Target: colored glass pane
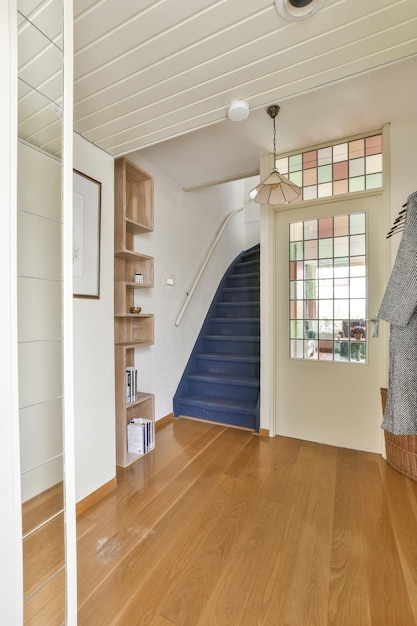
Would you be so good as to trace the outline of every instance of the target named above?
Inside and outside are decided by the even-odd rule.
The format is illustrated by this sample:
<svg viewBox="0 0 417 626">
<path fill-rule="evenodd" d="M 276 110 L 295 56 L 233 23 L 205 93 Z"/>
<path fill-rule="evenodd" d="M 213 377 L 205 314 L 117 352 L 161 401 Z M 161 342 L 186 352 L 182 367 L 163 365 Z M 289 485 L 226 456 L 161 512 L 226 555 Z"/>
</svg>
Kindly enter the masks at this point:
<svg viewBox="0 0 417 626">
<path fill-rule="evenodd" d="M 333 195 L 339 195 L 343 194 L 348 193 L 349 189 L 348 188 L 348 180 L 346 179 L 347 180 L 336 181 L 334 182 L 333 187 Z"/>
<path fill-rule="evenodd" d="M 303 328 L 304 324 L 303 321 L 297 320 L 291 320 L 290 325 L 290 330 L 291 338 L 303 338 Z"/>
<path fill-rule="evenodd" d="M 318 274 L 319 278 L 328 278 L 333 277 L 334 271 L 334 264 L 332 259 L 323 259 L 319 261 L 318 270 Z"/>
<path fill-rule="evenodd" d="M 358 158 L 349 161 L 349 174 L 351 178 L 360 176 L 364 175 L 365 171 L 365 162 L 364 158 Z"/>
<path fill-rule="evenodd" d="M 324 147 L 326 148 L 322 148 L 317 151 L 317 161 L 319 166 L 327 165 L 332 163 L 332 147 Z"/>
<path fill-rule="evenodd" d="M 369 189 L 379 188 L 382 187 L 382 173 L 377 173 L 379 174 L 371 174 L 366 176 L 366 188 Z"/>
<path fill-rule="evenodd" d="M 337 144 L 333 146 L 333 162 L 336 163 L 342 161 L 346 161 L 348 158 L 348 146 L 346 142 L 341 144 Z"/>
<path fill-rule="evenodd" d="M 365 138 L 365 151 L 366 155 L 369 155 L 382 153 L 382 137 L 380 134 Z"/>
<path fill-rule="evenodd" d="M 311 169 L 307 169 L 303 170 L 303 186 L 306 187 L 308 186 L 317 184 L 317 168 L 309 168 Z"/>
<path fill-rule="evenodd" d="M 318 195 L 317 194 L 317 187 L 315 184 L 314 186 L 306 187 L 303 188 L 303 199 L 306 200 L 310 200 L 317 199 Z"/>
<path fill-rule="evenodd" d="M 333 180 L 337 181 L 335 180 L 347 179 L 348 175 L 348 161 L 344 161 L 340 162 L 334 163 L 333 168 Z"/>
<path fill-rule="evenodd" d="M 304 298 L 307 299 L 315 299 L 317 298 L 318 288 L 317 290 L 318 285 L 318 281 L 314 280 L 307 280 L 305 281 L 304 282 Z"/>
<path fill-rule="evenodd" d="M 348 234 L 349 232 L 348 227 L 349 229 L 349 217 L 345 215 L 346 216 L 335 216 L 334 219 L 334 236 L 337 237 L 343 236 Z"/>
<path fill-rule="evenodd" d="M 303 153 L 303 167 L 304 169 L 311 168 L 315 168 L 317 165 L 317 150 L 313 150 Z"/>
<path fill-rule="evenodd" d="M 296 154 L 298 155 L 293 155 L 289 157 L 289 172 L 294 172 L 298 171 L 302 169 L 302 154 Z"/>
<path fill-rule="evenodd" d="M 303 237 L 303 222 L 297 222 L 295 223 L 291 223 L 290 226 L 290 240 L 291 242 L 298 241 L 302 241 Z"/>
<path fill-rule="evenodd" d="M 318 197 L 320 198 L 329 197 L 333 195 L 333 191 L 332 182 L 327 182 L 329 183 L 325 183 L 318 185 Z"/>
<path fill-rule="evenodd" d="M 318 183 L 322 183 L 329 182 L 332 180 L 332 166 L 330 165 L 323 165 L 318 167 Z"/>
<path fill-rule="evenodd" d="M 325 217 L 327 218 L 322 218 L 318 220 L 319 226 L 319 238 L 323 238 L 330 237 L 333 235 L 333 218 L 331 217 Z"/>
<path fill-rule="evenodd" d="M 317 266 L 318 262 L 316 258 L 315 260 L 309 260 L 305 262 L 304 269 L 304 275 L 306 279 L 315 279 L 317 276 Z"/>
<path fill-rule="evenodd" d="M 318 221 L 319 220 L 316 219 L 312 220 L 308 220 L 304 222 L 304 239 L 306 240 L 313 239 L 317 239 L 318 233 Z"/>
<path fill-rule="evenodd" d="M 362 176 L 355 178 L 351 178 L 349 181 L 349 192 L 354 192 L 363 191 L 365 188 L 365 180 L 364 176 Z"/>
<path fill-rule="evenodd" d="M 328 238 L 326 239 L 320 239 L 319 242 L 319 255 L 318 255 L 320 259 L 333 257 L 333 240 L 332 238 Z"/>
<path fill-rule="evenodd" d="M 360 139 L 358 140 L 350 141 L 349 144 L 349 159 L 355 159 L 359 157 L 363 157 L 365 154 L 365 144 L 364 139 Z"/>
<path fill-rule="evenodd" d="M 317 258 L 317 240 L 308 240 L 304 242 L 304 258 L 307 259 L 313 259 Z"/>
<path fill-rule="evenodd" d="M 335 258 L 334 261 L 334 276 L 337 277 L 345 277 L 349 276 L 349 258 L 345 257 L 343 258 Z"/>
<path fill-rule="evenodd" d="M 317 319 L 317 317 L 318 305 L 316 300 L 308 300 L 304 301 L 304 315 L 305 319 L 309 320 L 313 320 Z"/>
<path fill-rule="evenodd" d="M 350 256 L 359 256 L 365 254 L 365 235 L 354 235 L 350 237 Z"/>
<path fill-rule="evenodd" d="M 351 214 L 349 217 L 349 232 L 351 235 L 358 234 L 365 234 L 365 213 L 359 213 L 357 214 Z"/>
<path fill-rule="evenodd" d="M 366 174 L 378 173 L 382 172 L 382 155 L 380 154 L 376 154 L 378 155 L 367 156 L 365 160 L 366 166 Z"/>
<path fill-rule="evenodd" d="M 290 279 L 293 280 L 302 280 L 303 278 L 303 273 L 304 265 L 302 261 L 291 261 L 290 264 Z"/>
<path fill-rule="evenodd" d="M 276 160 L 276 167 L 281 174 L 286 175 L 288 174 L 288 164 L 289 160 L 288 157 L 284 157 Z"/>
<path fill-rule="evenodd" d="M 349 251 L 349 240 L 347 236 L 343 237 L 339 237 L 335 238 L 334 243 L 334 256 L 337 257 L 345 257 L 348 255 Z"/>
<path fill-rule="evenodd" d="M 292 242 L 290 245 L 290 260 L 299 260 L 303 259 L 303 242 Z"/>
</svg>

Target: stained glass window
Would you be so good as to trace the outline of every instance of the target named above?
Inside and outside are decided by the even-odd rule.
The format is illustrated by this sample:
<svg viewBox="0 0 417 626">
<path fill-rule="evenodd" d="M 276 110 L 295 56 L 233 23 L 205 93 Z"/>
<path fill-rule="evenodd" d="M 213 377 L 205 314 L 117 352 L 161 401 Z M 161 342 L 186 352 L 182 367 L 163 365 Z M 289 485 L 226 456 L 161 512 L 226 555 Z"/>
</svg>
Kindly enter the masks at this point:
<svg viewBox="0 0 417 626">
<path fill-rule="evenodd" d="M 290 224 L 289 259 L 290 311 L 290 358 L 324 360 L 366 363 L 366 221 L 364 212 L 354 214 L 299 221 Z"/>
<path fill-rule="evenodd" d="M 302 189 L 302 193 L 298 201 L 305 200 L 310 200 L 382 187 L 382 134 L 377 134 L 367 137 L 343 142 L 330 146 L 312 150 L 282 158 L 277 159 L 276 166 L 280 173 L 287 177 Z"/>
</svg>

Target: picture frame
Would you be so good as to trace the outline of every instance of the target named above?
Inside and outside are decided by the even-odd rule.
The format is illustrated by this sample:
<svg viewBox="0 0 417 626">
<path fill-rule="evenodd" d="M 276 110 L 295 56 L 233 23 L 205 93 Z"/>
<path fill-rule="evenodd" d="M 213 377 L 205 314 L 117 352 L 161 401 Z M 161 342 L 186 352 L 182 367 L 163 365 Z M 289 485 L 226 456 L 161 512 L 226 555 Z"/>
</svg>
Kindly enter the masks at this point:
<svg viewBox="0 0 417 626">
<path fill-rule="evenodd" d="M 92 298 L 99 299 L 100 295 L 100 241 L 101 219 L 101 183 L 74 169 L 73 174 L 73 296 L 79 298 Z"/>
</svg>

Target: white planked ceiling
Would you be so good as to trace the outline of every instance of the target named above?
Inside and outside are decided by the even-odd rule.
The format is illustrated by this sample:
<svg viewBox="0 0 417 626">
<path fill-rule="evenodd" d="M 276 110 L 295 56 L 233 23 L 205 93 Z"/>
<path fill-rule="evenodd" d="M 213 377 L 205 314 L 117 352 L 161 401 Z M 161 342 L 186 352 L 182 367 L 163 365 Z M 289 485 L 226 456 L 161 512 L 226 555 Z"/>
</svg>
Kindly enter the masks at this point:
<svg viewBox="0 0 417 626">
<path fill-rule="evenodd" d="M 395 93 L 385 87 L 384 71 L 402 88 L 413 88 L 417 54 L 417 0 L 327 0 L 319 12 L 306 20 L 290 22 L 279 16 L 272 0 L 74 0 L 74 129 L 88 140 L 115 157 L 140 150 L 182 185 L 190 186 L 255 170 L 258 166 L 259 155 L 271 150 L 271 126 L 264 109 L 271 103 L 280 103 L 281 111 L 278 121 L 278 151 L 296 149 L 327 138 L 337 138 L 341 128 L 360 133 L 365 122 L 375 127 L 390 119 Z M 233 124 L 227 118 L 228 106 L 233 99 L 247 99 L 251 110 L 249 121 Z M 19 0 L 31 4 L 54 4 L 56 0 Z M 397 107 L 403 104 L 397 93 Z M 378 115 L 380 108 L 386 117 Z"/>
</svg>

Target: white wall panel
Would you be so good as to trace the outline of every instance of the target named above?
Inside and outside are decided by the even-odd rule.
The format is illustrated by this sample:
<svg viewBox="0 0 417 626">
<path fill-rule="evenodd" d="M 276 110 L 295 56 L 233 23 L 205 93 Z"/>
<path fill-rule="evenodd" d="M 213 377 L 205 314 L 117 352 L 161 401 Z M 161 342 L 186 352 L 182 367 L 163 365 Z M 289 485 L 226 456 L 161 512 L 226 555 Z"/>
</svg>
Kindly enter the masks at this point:
<svg viewBox="0 0 417 626">
<path fill-rule="evenodd" d="M 62 393 L 62 343 L 58 340 L 53 340 L 49 341 L 36 341 L 20 343 L 18 351 L 19 365 L 19 403 L 21 408 L 55 398 L 60 397 Z"/>
<path fill-rule="evenodd" d="M 62 333 L 61 308 L 61 293 L 62 287 L 61 282 L 57 281 L 32 278 L 20 277 L 18 280 L 18 310 L 19 338 L 21 342 L 30 341 L 38 339 L 52 339 L 60 338 Z"/>
</svg>

